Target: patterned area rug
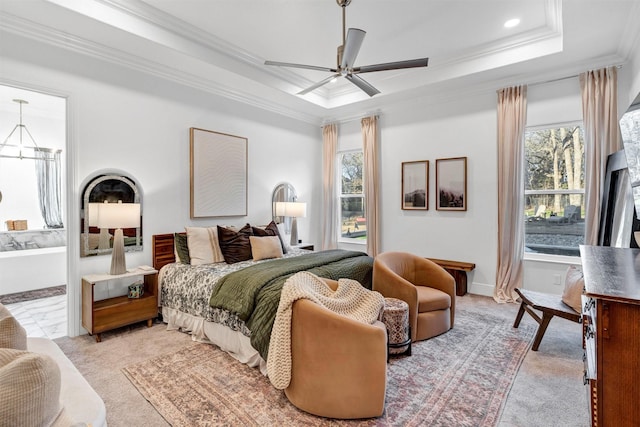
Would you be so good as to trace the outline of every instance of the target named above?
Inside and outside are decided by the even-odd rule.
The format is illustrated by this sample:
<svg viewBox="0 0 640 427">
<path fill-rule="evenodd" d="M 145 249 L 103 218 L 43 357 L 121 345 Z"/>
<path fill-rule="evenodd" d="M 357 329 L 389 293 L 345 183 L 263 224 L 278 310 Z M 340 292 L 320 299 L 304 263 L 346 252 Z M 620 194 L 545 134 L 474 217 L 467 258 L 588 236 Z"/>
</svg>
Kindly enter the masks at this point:
<svg viewBox="0 0 640 427">
<path fill-rule="evenodd" d="M 455 328 L 439 337 L 412 344 L 412 356 L 393 357 L 388 366 L 388 381 L 385 412 L 380 418 L 350 421 L 325 419 L 308 414 L 290 404 L 283 392 L 274 388 L 257 369 L 247 367 L 213 346 L 206 344 L 195 344 L 175 353 L 156 358 L 123 369 L 125 374 L 139 391 L 172 426 L 253 425 L 257 426 L 290 425 L 320 426 L 324 425 L 393 426 L 496 426 L 506 398 L 516 374 L 532 340 L 534 329 L 532 325 L 521 325 L 519 329 L 512 328 L 512 321 L 484 314 L 458 310 Z"/>
</svg>

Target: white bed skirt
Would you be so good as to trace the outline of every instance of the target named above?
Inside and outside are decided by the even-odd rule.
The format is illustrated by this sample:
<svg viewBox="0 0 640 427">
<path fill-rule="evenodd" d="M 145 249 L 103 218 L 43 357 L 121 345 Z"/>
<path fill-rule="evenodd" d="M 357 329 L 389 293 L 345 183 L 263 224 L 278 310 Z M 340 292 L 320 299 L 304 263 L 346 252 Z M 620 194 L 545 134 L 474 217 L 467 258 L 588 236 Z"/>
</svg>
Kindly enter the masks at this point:
<svg viewBox="0 0 640 427">
<path fill-rule="evenodd" d="M 190 333 L 194 341 L 213 344 L 229 354 L 242 363 L 246 364 L 251 367 L 258 367 L 261 373 L 266 376 L 267 372 L 266 363 L 257 351 L 250 345 L 250 338 L 221 324 L 205 321 L 203 318 L 184 313 L 174 309 L 166 307 L 162 307 L 163 320 L 167 325 L 167 330 L 179 330 Z"/>
</svg>

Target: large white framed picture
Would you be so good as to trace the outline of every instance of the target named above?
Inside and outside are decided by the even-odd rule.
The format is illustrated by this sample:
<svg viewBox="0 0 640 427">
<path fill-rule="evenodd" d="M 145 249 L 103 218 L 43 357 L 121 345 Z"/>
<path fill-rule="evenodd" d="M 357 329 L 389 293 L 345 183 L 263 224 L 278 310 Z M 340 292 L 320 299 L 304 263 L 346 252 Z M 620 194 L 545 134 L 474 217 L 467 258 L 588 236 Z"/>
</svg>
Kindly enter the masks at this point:
<svg viewBox="0 0 640 427">
<path fill-rule="evenodd" d="M 247 160 L 248 142 L 247 138 L 201 129 L 190 127 L 190 218 L 197 218 L 233 216 L 247 216 Z"/>
</svg>

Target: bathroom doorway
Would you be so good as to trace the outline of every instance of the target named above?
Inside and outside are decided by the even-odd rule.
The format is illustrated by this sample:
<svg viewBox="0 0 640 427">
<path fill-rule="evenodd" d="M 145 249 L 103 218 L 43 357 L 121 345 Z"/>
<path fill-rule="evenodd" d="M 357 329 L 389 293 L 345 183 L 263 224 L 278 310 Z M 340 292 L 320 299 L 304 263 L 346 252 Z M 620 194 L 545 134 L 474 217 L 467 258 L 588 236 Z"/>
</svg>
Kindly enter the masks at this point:
<svg viewBox="0 0 640 427">
<path fill-rule="evenodd" d="M 67 335 L 67 278 L 66 181 L 67 167 L 65 157 L 67 146 L 67 98 L 0 84 L 0 272 L 0 301 L 9 309 L 25 328 L 29 336 L 40 336 L 52 338 Z"/>
</svg>

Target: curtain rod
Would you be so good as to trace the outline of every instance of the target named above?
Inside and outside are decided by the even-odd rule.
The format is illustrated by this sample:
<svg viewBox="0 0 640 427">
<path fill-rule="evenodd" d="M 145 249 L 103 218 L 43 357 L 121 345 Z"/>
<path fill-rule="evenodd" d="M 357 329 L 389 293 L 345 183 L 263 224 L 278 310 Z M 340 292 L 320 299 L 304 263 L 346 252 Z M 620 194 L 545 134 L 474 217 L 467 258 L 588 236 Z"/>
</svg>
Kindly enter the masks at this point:
<svg viewBox="0 0 640 427">
<path fill-rule="evenodd" d="M 527 86 L 534 86 L 556 82 L 574 78 L 579 77 L 581 73 L 577 74 L 547 80 L 533 83 L 527 84 Z M 620 64 L 612 66 L 618 69 L 620 69 L 624 66 L 621 64 Z"/>
<path fill-rule="evenodd" d="M 321 128 L 327 125 L 335 123 L 338 124 L 342 123 L 346 123 L 354 121 L 361 120 L 365 118 L 374 116 L 375 117 L 379 117 L 381 113 L 379 112 L 380 111 L 372 113 L 363 115 L 349 118 L 345 119 L 341 119 L 324 122 L 322 123 Z"/>
<path fill-rule="evenodd" d="M 327 122 L 322 122 L 321 128 L 327 125 L 334 123 L 348 123 L 353 121 L 360 120 L 366 117 L 375 116 L 380 116 L 381 112 L 380 111 L 376 112 L 358 116 L 345 119 L 332 120 Z M 578 77 L 582 73 L 567 76 L 536 82 L 526 84 L 528 87 L 551 83 L 570 79 Z M 621 69 L 623 66 L 623 64 L 612 65 L 617 69 Z"/>
</svg>

